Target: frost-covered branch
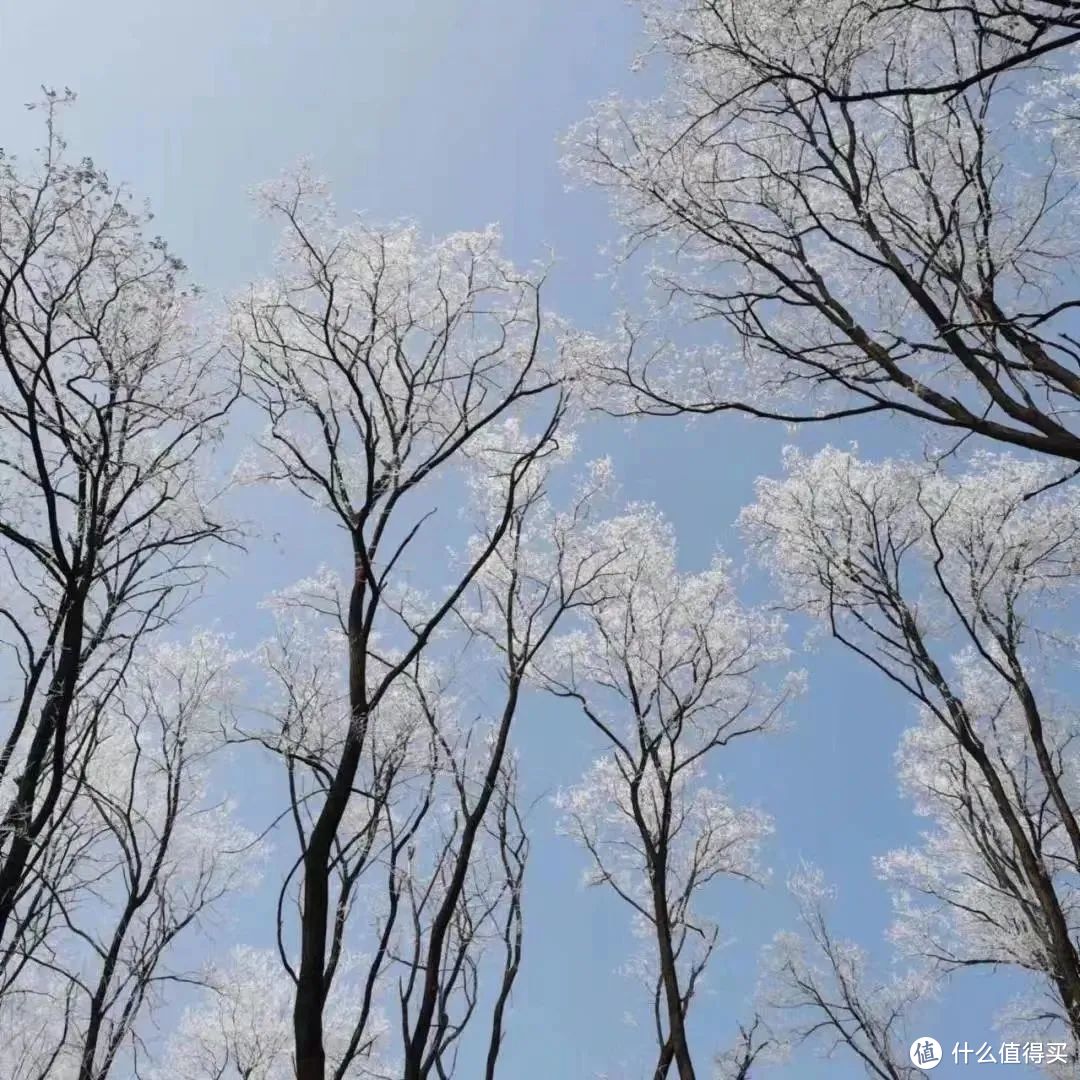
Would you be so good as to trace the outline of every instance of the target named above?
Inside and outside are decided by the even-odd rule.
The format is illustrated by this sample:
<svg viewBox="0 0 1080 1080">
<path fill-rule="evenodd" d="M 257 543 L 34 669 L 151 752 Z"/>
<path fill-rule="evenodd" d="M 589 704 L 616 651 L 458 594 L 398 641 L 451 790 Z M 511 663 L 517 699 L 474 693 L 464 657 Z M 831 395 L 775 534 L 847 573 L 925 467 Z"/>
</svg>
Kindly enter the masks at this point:
<svg viewBox="0 0 1080 1080">
<path fill-rule="evenodd" d="M 519 273 L 499 255 L 496 232 L 458 234 L 426 244 L 412 226 L 376 230 L 360 223 L 339 229 L 321 187 L 300 172 L 265 190 L 265 208 L 284 228 L 281 273 L 235 305 L 236 346 L 243 359 L 248 398 L 263 412 L 267 427 L 246 475 L 287 485 L 325 512 L 323 520 L 347 537 L 352 580 L 342 615 L 346 646 L 340 658 L 348 673 L 348 718 L 335 756 L 323 762 L 325 785 L 307 805 L 311 817 L 298 866 L 302 890 L 295 1009 L 297 1069 L 300 1080 L 324 1080 L 322 1008 L 335 965 L 331 881 L 341 845 L 350 844 L 346 825 L 371 725 L 396 687 L 409 679 L 463 597 L 509 533 L 520 507 L 530 500 L 535 475 L 557 450 L 567 402 L 560 390 L 557 352 L 545 336 L 540 300 L 542 276 Z M 404 587 L 408 560 L 437 525 L 434 498 L 471 471 L 485 477 L 484 538 L 438 587 L 438 594 L 423 600 Z M 434 1000 L 425 992 L 420 1026 L 429 1028 Z"/>
<path fill-rule="evenodd" d="M 568 164 L 577 177 L 609 191 L 630 252 L 645 248 L 655 253 L 652 275 L 664 308 L 653 320 L 628 316 L 610 341 L 579 336 L 576 353 L 598 407 L 617 413 L 714 413 L 730 410 L 802 423 L 888 411 L 923 421 L 958 439 L 971 433 L 1079 463 L 1077 347 L 1070 321 L 1079 300 L 1071 267 L 1077 253 L 1075 128 L 1077 11 L 1072 4 L 798 2 L 746 0 L 647 0 L 643 5 L 652 48 L 667 66 L 665 91 L 646 106 L 607 100 L 568 137 Z M 715 326 L 707 345 L 678 349 L 665 325 L 669 319 Z"/>
<path fill-rule="evenodd" d="M 860 1062 L 868 1075 L 883 1080 L 913 1080 L 921 1074 L 908 1060 L 907 1016 L 914 1004 L 932 990 L 932 980 L 915 972 L 878 981 L 869 973 L 866 957 L 858 945 L 836 938 L 826 916 L 826 905 L 831 896 L 819 871 L 806 867 L 793 876 L 788 886 L 798 902 L 802 933 L 779 933 L 767 951 L 763 995 L 771 1012 L 778 1014 L 780 1027 L 788 1041 L 822 1041 L 826 1054 L 848 1053 Z"/>
<path fill-rule="evenodd" d="M 1054 690 L 1047 660 L 1073 652 L 1075 643 L 1061 615 L 1071 613 L 1080 566 L 1079 496 L 1073 486 L 1056 487 L 1030 499 L 1055 473 L 1050 465 L 978 456 L 971 471 L 954 477 L 933 467 L 902 462 L 868 465 L 848 453 L 828 449 L 811 458 L 790 455 L 786 480 L 760 482 L 757 503 L 744 512 L 744 522 L 780 582 L 788 602 L 821 619 L 838 639 L 916 699 L 921 723 L 905 737 L 899 760 L 904 785 L 934 824 L 921 849 L 891 854 L 880 866 L 901 892 L 899 940 L 946 969 L 972 964 L 1012 964 L 1043 977 L 1070 1029 L 1080 1031 L 1080 964 L 1077 947 L 1077 844 L 1076 719 Z"/>
<path fill-rule="evenodd" d="M 621 552 L 604 584 L 604 595 L 584 613 L 584 628 L 563 638 L 545 674 L 548 689 L 577 703 L 609 746 L 578 785 L 558 797 L 565 830 L 587 849 L 593 864 L 589 882 L 609 886 L 629 905 L 655 953 L 646 960 L 647 980 L 653 985 L 658 1056 L 654 1076 L 666 1077 L 673 1063 L 682 1080 L 696 1075 L 685 1028 L 686 1015 L 717 941 L 718 929 L 699 906 L 710 885 L 723 876 L 756 878 L 756 847 L 772 827 L 761 811 L 734 809 L 709 776 L 715 752 L 741 737 L 770 727 L 791 688 L 770 695 L 760 684 L 766 667 L 785 658 L 779 622 L 742 607 L 735 597 L 726 563 L 720 559 L 700 575 L 679 572 L 672 530 L 651 508 L 641 507 L 601 526 L 610 546 Z"/>
</svg>

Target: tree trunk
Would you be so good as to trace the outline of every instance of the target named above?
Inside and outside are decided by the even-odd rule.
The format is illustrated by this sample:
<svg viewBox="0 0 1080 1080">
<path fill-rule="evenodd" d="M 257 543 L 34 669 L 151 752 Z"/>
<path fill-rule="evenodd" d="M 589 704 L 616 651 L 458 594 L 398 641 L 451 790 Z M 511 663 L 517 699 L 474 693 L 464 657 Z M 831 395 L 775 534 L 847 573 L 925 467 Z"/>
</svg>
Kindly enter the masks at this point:
<svg viewBox="0 0 1080 1080">
<path fill-rule="evenodd" d="M 323 1038 L 323 1011 L 326 996 L 325 975 L 329 903 L 330 854 L 333 840 L 345 812 L 359 763 L 367 726 L 363 605 L 366 579 L 362 557 L 355 549 L 360 540 L 354 535 L 354 583 L 351 591 L 348 621 L 350 727 L 337 771 L 310 837 L 303 861 L 304 874 L 301 917 L 301 953 L 293 1015 L 297 1080 L 325 1080 L 326 1066 Z"/>
<path fill-rule="evenodd" d="M 685 1028 L 682 996 L 680 990 L 668 916 L 664 867 L 653 868 L 653 902 L 657 941 L 668 1021 L 668 1041 L 663 1051 L 671 1050 L 666 1063 L 662 1051 L 657 1077 L 662 1077 L 659 1068 L 663 1067 L 665 1073 L 672 1057 L 675 1062 L 680 1080 L 695 1080 L 695 1073 L 689 1051 Z"/>
<path fill-rule="evenodd" d="M 450 884 L 433 921 L 430 935 L 421 1001 L 413 1031 L 407 1042 L 403 1080 L 424 1080 L 423 1066 L 440 987 L 439 979 L 445 938 L 465 881 L 476 837 L 495 789 L 507 745 L 510 726 L 515 712 L 520 688 L 520 678 L 514 675 L 510 682 L 498 733 L 485 776 L 485 782 L 479 798 L 465 822 Z"/>
<path fill-rule="evenodd" d="M 60 795 L 64 775 L 67 728 L 81 666 L 85 597 L 80 593 L 73 598 L 65 621 L 59 658 L 27 757 L 25 766 L 16 786 L 16 792 L 0 826 L 0 839 L 6 836 L 10 841 L 0 869 L 0 941 L 12 915 L 35 839 L 46 823 Z M 52 773 L 45 799 L 35 816 L 34 804 L 50 745 L 53 749 Z"/>
</svg>

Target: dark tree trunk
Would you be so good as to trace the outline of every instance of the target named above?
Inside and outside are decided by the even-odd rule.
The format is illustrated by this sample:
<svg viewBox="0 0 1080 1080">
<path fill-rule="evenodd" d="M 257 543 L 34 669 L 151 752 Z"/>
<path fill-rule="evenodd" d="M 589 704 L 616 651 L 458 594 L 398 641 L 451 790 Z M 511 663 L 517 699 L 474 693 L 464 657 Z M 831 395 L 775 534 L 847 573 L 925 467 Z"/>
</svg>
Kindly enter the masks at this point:
<svg viewBox="0 0 1080 1080">
<path fill-rule="evenodd" d="M 64 776 L 67 729 L 81 667 L 84 626 L 85 597 L 80 593 L 73 597 L 65 620 L 59 658 L 27 757 L 25 767 L 17 783 L 15 795 L 0 826 L 0 839 L 7 839 L 8 845 L 0 870 L 0 941 L 12 915 L 35 839 L 45 826 L 60 795 Z M 45 797 L 35 815 L 34 806 L 50 746 L 52 751 L 51 775 Z"/>
<path fill-rule="evenodd" d="M 366 676 L 363 609 L 366 579 L 362 555 L 354 550 L 354 582 L 351 593 L 348 620 L 350 725 L 340 763 L 318 818 L 312 830 L 303 859 L 304 874 L 301 919 L 301 953 L 293 1015 L 297 1080 L 325 1080 L 326 1064 L 323 1040 L 323 1011 L 326 996 L 325 977 L 329 905 L 330 856 L 333 839 L 344 815 L 359 763 L 367 726 Z M 354 548 L 361 540 L 354 536 Z"/>
</svg>

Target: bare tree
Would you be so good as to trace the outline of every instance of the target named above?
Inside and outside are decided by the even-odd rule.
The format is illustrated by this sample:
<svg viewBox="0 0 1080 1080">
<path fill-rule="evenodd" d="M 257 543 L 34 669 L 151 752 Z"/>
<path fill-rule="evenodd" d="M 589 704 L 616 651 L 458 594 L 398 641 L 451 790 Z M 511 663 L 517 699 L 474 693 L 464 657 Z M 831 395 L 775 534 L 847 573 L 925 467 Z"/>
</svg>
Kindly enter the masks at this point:
<svg viewBox="0 0 1080 1080">
<path fill-rule="evenodd" d="M 388 1029 L 399 1026 L 403 1056 L 397 1075 L 448 1077 L 454 1073 L 461 1041 L 476 1012 L 492 944 L 502 949 L 486 1050 L 485 1075 L 494 1078 L 505 1025 L 505 1012 L 522 956 L 522 889 L 528 846 L 516 800 L 516 768 L 509 750 L 509 734 L 531 666 L 565 613 L 594 599 L 613 554 L 589 536 L 590 506 L 603 489 L 604 470 L 594 471 L 565 512 L 555 512 L 547 496 L 545 470 L 536 469 L 521 487 L 511 521 L 455 610 L 454 625 L 497 658 L 504 690 L 494 723 L 463 725 L 452 681 L 434 658 L 421 651 L 388 689 L 371 715 L 349 805 L 336 834 L 329 866 L 334 882 L 334 909 L 324 982 L 339 1044 L 327 1067 L 340 1079 L 388 1060 Z M 348 688 L 340 658 L 349 631 L 343 589 L 325 572 L 274 596 L 269 603 L 278 617 L 278 636 L 260 650 L 261 663 L 278 689 L 267 707 L 271 724 L 247 735 L 279 755 L 286 768 L 291 819 L 301 853 L 306 848 L 350 728 Z M 500 471 L 507 456 L 504 439 L 477 446 L 474 494 L 484 522 L 462 557 L 469 566 L 501 527 L 503 496 L 491 493 L 516 481 Z M 302 897 L 294 879 L 299 860 L 282 881 L 278 905 L 279 954 L 294 984 L 298 977 L 287 938 L 293 919 L 303 920 Z M 384 646 L 370 660 L 377 670 L 396 661 Z M 359 967 L 346 961 L 363 946 L 367 958 Z M 379 1018 L 383 1006 L 401 1022 Z"/>
<path fill-rule="evenodd" d="M 805 866 L 788 884 L 798 902 L 803 934 L 779 934 L 767 952 L 766 980 L 762 993 L 771 1011 L 780 1014 L 783 1034 L 792 1041 L 823 1040 L 828 1057 L 842 1051 L 859 1061 L 868 1075 L 882 1080 L 913 1080 L 922 1073 L 909 1063 L 906 1021 L 913 1005 L 930 991 L 933 982 L 924 974 L 912 973 L 877 982 L 868 972 L 865 954 L 857 945 L 836 938 L 827 920 L 825 905 L 831 895 L 819 871 Z"/>
<path fill-rule="evenodd" d="M 576 787 L 558 797 L 565 830 L 587 848 L 593 864 L 590 882 L 610 886 L 631 908 L 651 942 L 650 954 L 643 959 L 643 973 L 650 985 L 658 1055 L 653 1075 L 660 1080 L 674 1065 L 681 1080 L 690 1080 L 696 1073 L 684 1021 L 717 941 L 717 928 L 699 908 L 703 893 L 721 876 L 753 878 L 757 842 L 772 826 L 760 811 L 734 809 L 706 774 L 715 752 L 740 737 L 768 728 L 781 706 L 787 691 L 770 698 L 757 683 L 762 669 L 785 656 L 777 621 L 743 609 L 734 596 L 726 564 L 721 559 L 700 575 L 682 575 L 676 568 L 673 534 L 653 510 L 641 508 L 603 525 L 611 546 L 622 551 L 601 599 L 585 612 L 585 628 L 562 639 L 557 664 L 545 670 L 549 689 L 576 702 L 610 746 Z"/>
<path fill-rule="evenodd" d="M 543 333 L 539 279 L 520 274 L 499 258 L 495 233 L 463 234 L 426 246 L 411 227 L 380 231 L 357 225 L 338 231 L 314 184 L 299 175 L 267 191 L 268 210 L 285 224 L 284 268 L 279 280 L 256 290 L 237 307 L 236 324 L 251 398 L 268 420 L 257 473 L 290 486 L 320 508 L 347 536 L 353 579 L 344 617 L 350 715 L 335 760 L 325 763 L 321 794 L 308 803 L 312 821 L 302 840 L 300 938 L 295 1007 L 296 1067 L 299 1080 L 322 1080 L 326 1073 L 322 1013 L 335 965 L 332 882 L 370 726 L 397 685 L 417 674 L 422 655 L 512 529 L 541 462 L 558 449 L 558 429 L 566 408 Z M 404 588 L 406 562 L 436 512 L 431 502 L 437 483 L 463 482 L 462 467 L 471 461 L 490 479 L 483 537 L 433 599 Z M 437 992 L 425 983 L 406 1060 L 407 1075 L 413 1076 L 429 1039 Z M 492 791 L 485 788 L 461 836 L 464 851 L 480 826 Z M 438 915 L 430 955 L 437 959 L 453 903 Z M 520 673 L 515 673 L 506 710 L 513 715 Z"/>
<path fill-rule="evenodd" d="M 1067 485 L 1029 501 L 1025 495 L 1048 484 L 1055 470 L 1047 464 L 981 457 L 972 472 L 957 477 L 906 463 L 864 464 L 847 453 L 829 450 L 809 459 L 792 454 L 786 481 L 761 481 L 758 502 L 745 512 L 747 527 L 780 580 L 789 602 L 823 619 L 834 636 L 911 695 L 920 708 L 921 727 L 906 740 L 901 762 L 905 783 L 938 825 L 923 851 L 895 853 L 882 862 L 884 873 L 925 897 L 930 907 L 912 908 L 901 921 L 902 939 L 944 970 L 975 964 L 1009 964 L 1038 975 L 1056 1003 L 1057 1017 L 1074 1035 L 1080 1031 L 1080 965 L 1078 961 L 1075 882 L 1079 858 L 1074 723 L 1055 699 L 1045 673 L 1046 659 L 1064 639 L 1053 612 L 1072 598 L 1080 566 L 1075 489 Z"/>
<path fill-rule="evenodd" d="M 747 1080 L 757 1075 L 754 1066 L 777 1059 L 786 1049 L 784 1043 L 771 1031 L 759 1013 L 747 1024 L 740 1024 L 737 1036 L 731 1046 L 717 1056 L 717 1080 Z"/>
<path fill-rule="evenodd" d="M 176 711 L 166 665 L 159 686 L 147 685 L 147 665 L 160 664 L 166 654 L 148 648 L 148 637 L 171 621 L 207 573 L 210 550 L 236 535 L 217 515 L 207 456 L 237 389 L 223 353 L 200 342 L 193 289 L 184 284 L 182 264 L 144 230 L 148 221 L 90 160 L 70 161 L 57 128 L 57 110 L 71 99 L 46 91 L 46 142 L 34 164 L 0 159 L 0 558 L 4 571 L 0 610 L 0 670 L 12 692 L 3 699 L 3 740 L 0 746 L 0 1008 L 29 1013 L 43 1057 L 12 1060 L 12 1070 L 49 1073 L 76 1052 L 80 1078 L 105 1077 L 160 978 L 162 961 L 173 939 L 223 887 L 220 878 L 186 882 L 191 891 L 180 897 L 165 882 L 185 830 L 173 825 L 199 803 L 197 752 L 186 744 L 188 717 Z M 197 698 L 200 677 L 190 671 L 182 677 Z M 37 1026 L 47 1001 L 55 1014 Z"/>
<path fill-rule="evenodd" d="M 610 190 L 631 249 L 648 244 L 661 249 L 656 281 L 681 317 L 718 323 L 726 330 L 708 346 L 678 350 L 641 320 L 627 319 L 616 341 L 581 340 L 580 353 L 600 406 L 616 413 L 711 413 L 731 410 L 800 423 L 890 411 L 961 436 L 973 434 L 1080 463 L 1075 414 L 1080 385 L 1071 316 L 1078 299 L 1069 266 L 1076 256 L 1074 81 L 1077 12 L 1071 4 L 964 2 L 958 4 L 678 0 L 646 4 L 650 38 L 668 64 L 666 91 L 641 109 L 608 101 L 570 138 L 572 168 L 587 181 Z"/>
<path fill-rule="evenodd" d="M 91 745 L 64 782 L 58 817 L 48 850 L 15 910 L 22 923 L 17 949 L 8 949 L 0 998 L 5 1029 L 23 1032 L 0 1048 L 5 1075 L 99 1080 L 135 1068 L 147 1029 L 145 1013 L 160 1004 L 169 986 L 198 979 L 198 972 L 175 964 L 178 942 L 190 936 L 202 917 L 238 886 L 252 882 L 258 850 L 253 837 L 234 823 L 229 807 L 209 800 L 211 759 L 221 746 L 222 715 L 231 702 L 233 658 L 218 637 L 201 635 L 185 646 L 161 645 L 137 653 L 121 687 L 94 718 Z M 77 705 L 71 716 L 76 724 L 82 719 Z"/>
</svg>

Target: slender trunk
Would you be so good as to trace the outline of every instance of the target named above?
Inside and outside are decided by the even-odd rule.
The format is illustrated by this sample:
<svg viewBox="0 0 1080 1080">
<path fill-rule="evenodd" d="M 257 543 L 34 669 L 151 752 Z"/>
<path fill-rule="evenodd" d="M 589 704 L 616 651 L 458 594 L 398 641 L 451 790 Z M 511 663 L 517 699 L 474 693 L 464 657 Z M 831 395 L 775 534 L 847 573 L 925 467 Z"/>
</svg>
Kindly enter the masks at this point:
<svg viewBox="0 0 1080 1080">
<path fill-rule="evenodd" d="M 631 801 L 635 820 L 647 859 L 656 939 L 668 1026 L 667 1038 L 660 1050 L 655 1080 L 663 1080 L 674 1059 L 680 1080 L 696 1080 L 685 1030 L 685 1005 L 680 987 L 672 935 L 667 893 L 667 866 L 671 827 L 671 781 L 657 755 L 655 742 L 644 741 L 643 749 L 657 775 L 663 778 L 663 808 L 655 840 L 640 801 L 640 782 L 645 774 L 643 761 L 631 786 Z M 639 703 L 634 703 L 638 714 L 639 732 L 643 730 Z"/>
<path fill-rule="evenodd" d="M 672 1057 L 678 1070 L 679 1080 L 695 1080 L 695 1073 L 690 1054 L 685 1030 L 683 1000 L 680 989 L 669 920 L 665 885 L 666 875 L 662 864 L 654 869 L 652 887 L 656 935 L 668 1022 L 668 1040 L 664 1049 L 670 1048 L 670 1057 L 665 1065 L 663 1050 L 657 1074 L 658 1080 L 665 1074 L 658 1071 L 662 1065 L 666 1071 Z"/>
<path fill-rule="evenodd" d="M 0 825 L 0 839 L 8 838 L 8 847 L 0 869 L 0 941 L 12 915 L 35 839 L 45 826 L 60 795 L 64 776 L 67 728 L 81 666 L 85 596 L 80 592 L 73 597 L 65 620 L 59 658 L 27 757 L 24 769 L 17 783 L 15 795 Z M 35 815 L 34 806 L 50 746 L 52 750 L 52 772 L 45 798 Z"/>
<path fill-rule="evenodd" d="M 112 981 L 122 943 L 138 905 L 134 903 L 129 903 L 113 936 L 110 949 L 105 959 L 95 992 L 90 1004 L 90 1008 L 78 1075 L 78 1080 L 97 1080 L 95 1069 L 95 1061 L 105 1015 L 104 1006 L 105 998 Z"/>
<path fill-rule="evenodd" d="M 367 726 L 363 606 L 366 580 L 361 558 L 354 554 L 354 581 L 351 593 L 348 620 L 350 725 L 339 765 L 321 811 L 309 837 L 303 860 L 300 960 L 293 1014 L 297 1080 L 325 1080 L 326 1064 L 323 1036 L 323 1012 L 326 995 L 325 977 L 329 904 L 330 857 L 333 841 L 345 812 L 359 763 Z"/>
<path fill-rule="evenodd" d="M 486 1061 L 484 1076 L 484 1080 L 495 1080 L 498 1056 L 501 1048 L 502 1040 L 502 1026 L 505 1007 L 508 1000 L 511 980 L 504 980 L 494 1007 L 492 1029 Z"/>
<path fill-rule="evenodd" d="M 1046 973 L 1055 984 L 1068 1014 L 1070 1029 L 1080 1042 L 1080 959 L 1051 877 L 1038 853 L 1034 850 L 1010 797 L 960 701 L 956 698 L 942 672 L 927 650 L 916 622 L 906 609 L 901 614 L 903 628 L 913 656 L 927 677 L 941 695 L 962 750 L 974 761 L 985 779 L 999 814 L 1010 836 L 1028 884 L 1035 895 L 1045 925 L 1051 970 Z"/>
<path fill-rule="evenodd" d="M 659 1052 L 657 1063 L 654 1073 L 654 1080 L 666 1080 L 672 1063 L 674 1059 L 674 1054 L 672 1041 L 669 1037 L 664 1043 Z"/>
<path fill-rule="evenodd" d="M 313 840 L 304 857 L 303 905 L 301 917 L 301 957 L 293 1015 L 296 1058 L 297 1080 L 325 1080 L 325 1057 L 322 1034 L 323 978 L 328 901 L 328 844 L 320 844 L 316 850 Z"/>
<path fill-rule="evenodd" d="M 483 787 L 477 802 L 466 818 L 450 884 L 432 923 L 427 953 L 422 996 L 412 1035 L 407 1037 L 403 1080 L 422 1080 L 425 1075 L 424 1063 L 440 986 L 441 962 L 446 935 L 463 888 L 477 835 L 494 792 L 506 749 L 510 727 L 516 707 L 520 688 L 520 678 L 515 674 L 511 679 L 497 737 L 491 753 Z"/>
<path fill-rule="evenodd" d="M 508 945 L 508 955 L 500 990 L 493 1009 L 492 1029 L 485 1069 L 484 1080 L 495 1080 L 497 1061 L 503 1039 L 503 1020 L 507 1003 L 521 963 L 522 945 L 522 934 L 520 925 L 512 931 L 513 909 L 508 917 L 506 930 L 508 941 L 513 932 L 512 944 Z"/>
</svg>

